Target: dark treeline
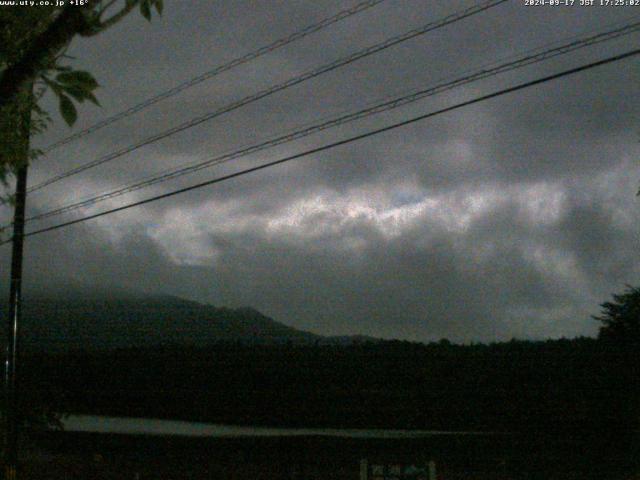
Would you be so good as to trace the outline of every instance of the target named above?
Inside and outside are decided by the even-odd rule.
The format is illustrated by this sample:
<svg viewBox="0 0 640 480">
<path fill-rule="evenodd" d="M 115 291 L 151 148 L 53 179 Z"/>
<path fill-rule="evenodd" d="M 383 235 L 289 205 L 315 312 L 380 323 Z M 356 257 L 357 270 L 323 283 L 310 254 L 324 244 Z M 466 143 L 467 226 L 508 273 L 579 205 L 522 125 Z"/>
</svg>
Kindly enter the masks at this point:
<svg viewBox="0 0 640 480">
<path fill-rule="evenodd" d="M 313 345 L 254 345 L 223 342 L 206 348 L 168 347 L 148 349 L 127 349 L 99 353 L 29 354 L 23 359 L 22 396 L 32 404 L 46 403 L 53 410 L 76 413 L 151 417 L 251 425 L 392 428 L 504 431 L 582 431 L 619 432 L 636 430 L 638 415 L 638 351 L 587 337 L 570 340 L 514 341 L 489 345 L 453 345 L 445 340 L 427 345 L 399 341 L 362 343 L 345 346 Z"/>
</svg>

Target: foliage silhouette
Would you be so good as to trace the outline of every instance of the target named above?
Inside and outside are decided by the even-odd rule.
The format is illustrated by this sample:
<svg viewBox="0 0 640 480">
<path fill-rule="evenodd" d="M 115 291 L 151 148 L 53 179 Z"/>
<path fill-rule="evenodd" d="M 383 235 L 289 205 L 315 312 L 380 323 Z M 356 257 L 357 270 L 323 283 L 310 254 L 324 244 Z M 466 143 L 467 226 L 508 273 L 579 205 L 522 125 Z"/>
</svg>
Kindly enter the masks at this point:
<svg viewBox="0 0 640 480">
<path fill-rule="evenodd" d="M 41 154 L 39 150 L 31 150 L 28 158 L 24 158 L 24 147 L 25 135 L 21 125 L 25 108 L 31 111 L 30 135 L 43 131 L 51 120 L 48 113 L 39 106 L 39 101 L 48 89 L 58 98 L 61 116 L 70 127 L 77 119 L 76 104 L 87 100 L 99 104 L 93 92 L 99 85 L 89 72 L 78 70 L 63 64 L 71 58 L 65 54 L 71 41 L 77 37 L 90 37 L 100 33 L 116 24 L 137 7 L 145 18 L 150 21 L 152 6 L 161 15 L 163 7 L 163 0 L 113 0 L 108 2 L 97 0 L 85 0 L 84 5 L 73 5 L 68 2 L 65 7 L 55 7 L 51 1 L 49 6 L 39 6 L 35 8 L 0 8 L 0 184 L 7 186 L 8 179 L 25 161 L 29 161 Z M 12 200 L 9 196 L 0 196 L 0 201 Z"/>
<path fill-rule="evenodd" d="M 640 288 L 628 286 L 626 291 L 621 294 L 613 294 L 613 302 L 606 302 L 602 304 L 602 310 L 601 315 L 593 317 L 602 323 L 599 333 L 599 338 L 604 341 L 625 348 L 636 348 L 640 346 Z"/>
</svg>

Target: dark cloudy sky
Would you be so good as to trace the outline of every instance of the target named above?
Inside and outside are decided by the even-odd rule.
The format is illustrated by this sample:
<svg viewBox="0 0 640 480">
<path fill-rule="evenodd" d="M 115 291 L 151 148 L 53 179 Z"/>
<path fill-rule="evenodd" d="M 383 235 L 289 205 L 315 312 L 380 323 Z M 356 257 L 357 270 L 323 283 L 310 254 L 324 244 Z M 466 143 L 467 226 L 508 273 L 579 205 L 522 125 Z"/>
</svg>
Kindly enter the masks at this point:
<svg viewBox="0 0 640 480">
<path fill-rule="evenodd" d="M 639 143 L 640 67 L 635 58 L 486 102 L 323 153 L 177 197 L 28 239 L 26 250 L 26 289 L 31 292 L 52 291 L 66 285 L 89 290 L 116 288 L 167 293 L 217 305 L 251 306 L 289 325 L 325 334 L 362 334 L 425 341 L 446 337 L 460 342 L 594 335 L 599 304 L 629 284 L 640 284 L 639 238 L 640 202 L 635 196 L 640 178 Z M 35 193 L 29 199 L 30 212 L 43 211 L 171 167 L 204 159 L 390 97 L 415 90 L 541 46 L 592 33 L 640 15 L 640 7 L 529 7 L 521 0 L 513 1 L 320 77 Z M 166 2 L 164 17 L 149 24 L 137 13 L 100 37 L 74 42 L 69 52 L 77 67 L 92 71 L 101 84 L 98 95 L 103 107 L 82 106 L 78 124 L 70 131 L 55 113 L 53 126 L 34 143 L 43 146 L 145 98 L 334 13 L 356 2 L 325 0 L 184 0 Z M 467 0 L 387 0 L 383 4 L 209 81 L 38 160 L 31 170 L 31 184 L 344 55 L 475 3 Z M 640 34 L 633 35 L 472 85 L 383 114 L 70 214 L 36 225 L 44 226 L 294 153 L 514 84 L 637 47 Z M 0 251 L 3 276 L 7 276 L 9 248 Z M 10 212 L 4 207 L 0 219 L 7 221 Z"/>
</svg>

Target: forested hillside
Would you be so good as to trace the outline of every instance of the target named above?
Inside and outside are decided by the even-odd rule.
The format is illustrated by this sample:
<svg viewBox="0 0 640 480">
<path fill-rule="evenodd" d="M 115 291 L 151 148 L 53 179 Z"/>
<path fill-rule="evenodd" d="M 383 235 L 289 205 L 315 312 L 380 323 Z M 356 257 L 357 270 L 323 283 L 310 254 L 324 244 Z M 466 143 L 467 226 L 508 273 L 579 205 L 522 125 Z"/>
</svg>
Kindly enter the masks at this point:
<svg viewBox="0 0 640 480">
<path fill-rule="evenodd" d="M 46 390 L 58 393 L 49 397 L 58 410 L 78 413 L 156 417 L 239 424 L 305 426 L 371 427 L 505 431 L 537 429 L 547 431 L 599 429 L 610 431 L 633 428 L 637 413 L 637 354 L 611 348 L 593 338 L 539 342 L 515 341 L 491 345 L 458 346 L 443 342 L 426 345 L 403 342 L 364 343 L 348 346 L 296 345 L 243 345 L 233 342 L 205 348 L 171 347 L 57 355 L 31 355 L 25 358 L 25 393 L 37 396 Z"/>
</svg>

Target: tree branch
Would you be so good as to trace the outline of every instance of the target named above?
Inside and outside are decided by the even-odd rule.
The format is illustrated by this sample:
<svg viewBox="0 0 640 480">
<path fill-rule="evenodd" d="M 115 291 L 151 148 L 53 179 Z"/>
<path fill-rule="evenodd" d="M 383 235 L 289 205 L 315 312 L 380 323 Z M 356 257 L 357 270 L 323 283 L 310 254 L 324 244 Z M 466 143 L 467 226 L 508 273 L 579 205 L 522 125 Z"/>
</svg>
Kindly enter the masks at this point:
<svg viewBox="0 0 640 480">
<path fill-rule="evenodd" d="M 139 4 L 139 0 L 131 0 L 126 2 L 125 1 L 125 6 L 117 13 L 112 16 L 107 20 L 103 21 L 93 29 L 89 32 L 83 33 L 81 35 L 86 37 L 95 35 L 104 31 L 112 26 L 118 22 L 128 14 Z M 111 2 L 103 11 L 110 6 L 114 2 Z"/>
<path fill-rule="evenodd" d="M 117 2 L 117 0 L 110 0 L 106 5 L 102 5 L 102 2 L 101 2 L 99 14 L 98 13 L 99 17 L 102 17 L 103 14 Z"/>
<path fill-rule="evenodd" d="M 17 96 L 26 83 L 33 80 L 40 72 L 47 69 L 54 55 L 68 44 L 76 34 L 86 31 L 90 27 L 89 22 L 82 9 L 69 4 L 60 15 L 50 24 L 48 28 L 34 39 L 25 54 L 17 61 L 11 64 L 3 73 L 0 79 L 0 116 L 6 106 L 10 105 L 16 100 Z M 93 8 L 94 1 L 84 8 Z"/>
</svg>

